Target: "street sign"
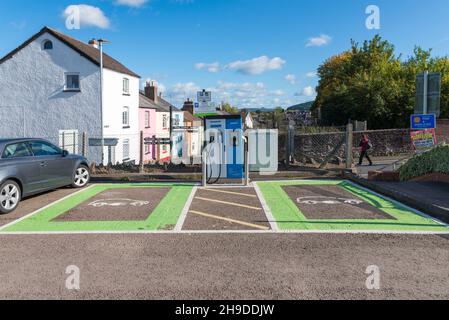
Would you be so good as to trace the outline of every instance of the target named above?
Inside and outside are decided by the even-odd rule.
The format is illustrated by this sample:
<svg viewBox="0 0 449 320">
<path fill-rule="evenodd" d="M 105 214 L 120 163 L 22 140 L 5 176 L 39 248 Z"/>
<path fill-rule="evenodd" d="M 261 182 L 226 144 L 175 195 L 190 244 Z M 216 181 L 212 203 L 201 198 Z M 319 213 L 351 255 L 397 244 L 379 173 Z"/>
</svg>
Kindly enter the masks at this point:
<svg viewBox="0 0 449 320">
<path fill-rule="evenodd" d="M 114 147 L 118 145 L 118 140 L 120 139 L 109 138 L 105 138 L 104 141 L 104 146 L 107 147 Z M 102 139 L 92 138 L 90 138 L 89 141 L 89 146 L 97 147 L 101 147 L 102 145 Z"/>
<path fill-rule="evenodd" d="M 436 115 L 434 114 L 416 114 L 411 116 L 411 129 L 413 130 L 434 129 L 436 128 Z"/>
<path fill-rule="evenodd" d="M 411 134 L 411 138 L 415 149 L 419 151 L 433 148 L 437 143 L 435 129 L 430 129 L 428 130 L 412 131 Z"/>
<path fill-rule="evenodd" d="M 431 113 L 435 114 L 438 118 L 440 115 L 441 88 L 441 73 L 430 73 L 426 74 L 422 73 L 417 76 L 416 83 L 416 91 L 415 112 L 416 114 Z M 425 91 L 427 91 L 427 101 L 424 100 Z M 427 103 L 427 110 L 426 110 L 424 103 Z M 425 79 L 427 76 L 427 86 L 425 80 Z"/>
<path fill-rule="evenodd" d="M 209 102 L 203 102 L 205 101 L 195 104 L 194 113 L 195 114 L 215 114 L 216 112 L 215 106 L 213 103 Z"/>
<path fill-rule="evenodd" d="M 212 100 L 211 92 L 210 91 L 202 90 L 204 91 L 199 91 L 197 94 L 197 100 L 199 103 L 206 102 L 211 102 Z"/>
<path fill-rule="evenodd" d="M 144 144 L 149 145 L 167 145 L 171 144 L 171 139 L 169 138 L 145 138 L 144 140 Z"/>
</svg>

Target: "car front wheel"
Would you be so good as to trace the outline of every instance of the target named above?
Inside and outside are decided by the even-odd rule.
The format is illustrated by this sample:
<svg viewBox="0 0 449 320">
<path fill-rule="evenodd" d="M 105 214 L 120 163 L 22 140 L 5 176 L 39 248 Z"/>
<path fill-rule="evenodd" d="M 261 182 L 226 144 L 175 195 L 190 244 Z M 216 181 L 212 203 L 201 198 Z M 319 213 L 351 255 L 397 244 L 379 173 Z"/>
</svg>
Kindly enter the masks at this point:
<svg viewBox="0 0 449 320">
<path fill-rule="evenodd" d="M 90 179 L 90 173 L 88 167 L 84 165 L 80 165 L 76 170 L 72 187 L 77 188 L 82 188 L 86 186 L 89 183 Z"/>
<path fill-rule="evenodd" d="M 18 184 L 14 181 L 8 180 L 0 186 L 0 214 L 6 214 L 10 213 L 16 209 L 21 199 L 21 190 Z"/>
</svg>

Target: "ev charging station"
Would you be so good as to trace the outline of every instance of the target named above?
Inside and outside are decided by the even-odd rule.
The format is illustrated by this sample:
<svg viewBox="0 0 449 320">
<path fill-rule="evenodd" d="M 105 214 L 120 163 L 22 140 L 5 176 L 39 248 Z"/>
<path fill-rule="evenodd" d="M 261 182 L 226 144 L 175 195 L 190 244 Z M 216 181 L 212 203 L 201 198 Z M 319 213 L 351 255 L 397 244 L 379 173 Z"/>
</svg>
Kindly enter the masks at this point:
<svg viewBox="0 0 449 320">
<path fill-rule="evenodd" d="M 246 141 L 243 130 L 243 121 L 241 115 L 218 115 L 214 116 L 208 116 L 204 118 L 204 126 L 206 130 L 205 139 L 205 146 L 203 152 L 203 186 L 216 183 L 221 179 L 243 180 L 245 177 L 247 185 L 249 182 L 249 169 L 245 167 L 247 157 L 245 153 L 247 150 Z"/>
</svg>

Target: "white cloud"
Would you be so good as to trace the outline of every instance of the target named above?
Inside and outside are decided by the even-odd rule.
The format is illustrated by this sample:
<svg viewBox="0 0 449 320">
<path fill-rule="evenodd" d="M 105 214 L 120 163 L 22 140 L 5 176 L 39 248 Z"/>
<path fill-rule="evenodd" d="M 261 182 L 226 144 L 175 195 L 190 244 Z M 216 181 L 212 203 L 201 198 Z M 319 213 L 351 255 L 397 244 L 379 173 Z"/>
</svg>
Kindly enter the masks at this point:
<svg viewBox="0 0 449 320">
<path fill-rule="evenodd" d="M 196 97 L 197 93 L 201 88 L 198 86 L 193 82 L 189 82 L 185 83 L 178 83 L 173 86 L 169 91 L 169 95 L 174 97 L 175 99 L 179 100 L 183 100 L 189 97 L 195 97 L 196 100 Z"/>
<path fill-rule="evenodd" d="M 317 75 L 317 73 L 315 72 L 308 72 L 307 74 L 306 72 L 306 77 L 311 78 L 318 76 Z"/>
<path fill-rule="evenodd" d="M 311 97 L 315 95 L 316 93 L 314 88 L 310 86 L 306 87 L 302 89 L 304 90 L 300 91 L 302 92 L 296 95 L 298 96 Z"/>
<path fill-rule="evenodd" d="M 285 92 L 281 90 L 269 90 L 265 84 L 261 82 L 236 82 L 218 81 L 215 86 L 205 89 L 212 92 L 212 99 L 214 103 L 219 104 L 222 102 L 227 102 L 239 108 L 259 108 L 263 107 L 268 108 L 273 108 L 280 105 L 287 107 L 291 105 L 290 101 Z M 195 101 L 197 92 L 203 88 L 193 82 L 179 83 L 167 88 L 164 95 L 169 101 L 178 106 L 182 106 L 185 99 L 189 98 Z"/>
<path fill-rule="evenodd" d="M 214 63 L 209 63 L 211 64 L 203 63 L 199 63 L 195 64 L 195 68 L 198 70 L 206 70 L 211 73 L 216 73 L 222 70 L 221 69 L 220 63 L 216 62 Z"/>
<path fill-rule="evenodd" d="M 283 96 L 285 94 L 284 91 L 280 90 L 276 90 L 271 93 L 275 96 Z"/>
<path fill-rule="evenodd" d="M 116 0 L 115 4 L 122 5 L 137 8 L 141 7 L 142 6 L 149 1 L 147 0 Z"/>
<path fill-rule="evenodd" d="M 265 55 L 260 57 L 249 60 L 243 61 L 238 61 L 232 62 L 226 66 L 231 69 L 243 74 L 250 75 L 258 75 L 268 71 L 281 69 L 286 62 L 282 59 L 278 57 L 271 59 Z"/>
<path fill-rule="evenodd" d="M 323 34 L 318 37 L 313 37 L 309 39 L 306 45 L 306 47 L 310 47 L 319 46 L 317 47 L 323 46 L 328 44 L 332 39 L 331 37 L 325 34 Z"/>
<path fill-rule="evenodd" d="M 63 13 L 64 18 L 68 18 L 75 12 L 79 12 L 80 16 L 80 27 L 97 27 L 102 29 L 106 29 L 110 27 L 110 22 L 104 13 L 100 8 L 84 4 L 78 5 L 71 5 L 66 8 Z"/>
<path fill-rule="evenodd" d="M 292 84 L 296 84 L 296 76 L 293 74 L 289 74 L 285 76 L 285 79 Z"/>
</svg>

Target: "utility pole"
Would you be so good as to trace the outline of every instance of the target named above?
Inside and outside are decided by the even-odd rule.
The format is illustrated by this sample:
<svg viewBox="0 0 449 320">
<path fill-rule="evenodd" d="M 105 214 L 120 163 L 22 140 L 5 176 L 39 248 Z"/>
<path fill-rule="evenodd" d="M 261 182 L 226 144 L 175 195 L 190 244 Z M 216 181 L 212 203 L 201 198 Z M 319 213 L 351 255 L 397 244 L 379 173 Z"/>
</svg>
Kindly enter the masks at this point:
<svg viewBox="0 0 449 320">
<path fill-rule="evenodd" d="M 170 138 L 170 154 L 171 152 L 170 162 L 172 162 L 173 158 L 173 106 L 170 104 Z"/>
<path fill-rule="evenodd" d="M 426 69 L 426 71 L 424 71 L 424 90 L 423 110 L 423 114 L 427 114 L 428 112 L 428 77 L 429 73 Z"/>
<path fill-rule="evenodd" d="M 101 146 L 102 166 L 104 163 L 105 158 L 104 155 L 104 149 L 105 145 L 104 136 L 104 124 L 103 103 L 103 99 L 104 101 L 103 92 L 103 81 L 104 83 L 103 74 L 104 74 L 103 69 L 104 65 L 103 58 L 103 44 L 106 43 L 110 43 L 110 42 L 104 39 L 98 39 L 99 46 L 100 50 L 100 112 L 101 134 Z"/>
</svg>

